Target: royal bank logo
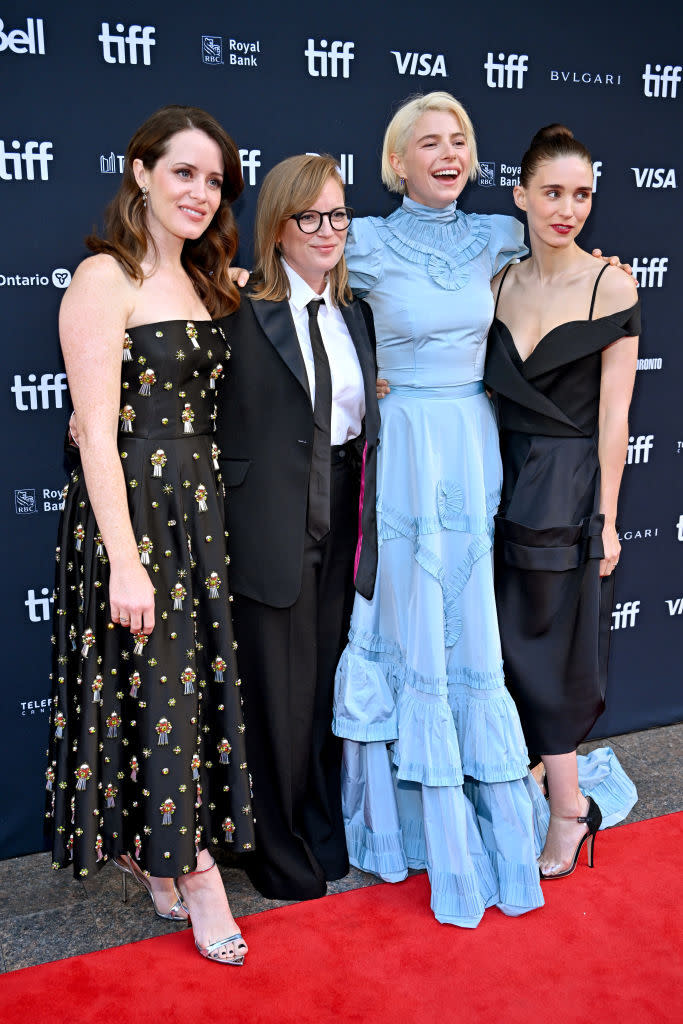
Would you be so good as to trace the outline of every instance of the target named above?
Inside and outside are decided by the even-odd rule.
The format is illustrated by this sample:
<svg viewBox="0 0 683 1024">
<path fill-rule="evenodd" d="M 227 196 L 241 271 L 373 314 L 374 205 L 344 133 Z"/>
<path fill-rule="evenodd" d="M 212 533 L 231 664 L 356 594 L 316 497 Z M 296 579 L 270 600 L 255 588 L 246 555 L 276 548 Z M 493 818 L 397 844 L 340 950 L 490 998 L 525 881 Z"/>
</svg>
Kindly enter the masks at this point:
<svg viewBox="0 0 683 1024">
<path fill-rule="evenodd" d="M 26 30 L 16 28 L 5 32 L 4 20 L 0 19 L 0 53 L 6 50 L 19 54 L 45 55 L 45 48 L 44 27 L 42 18 L 35 19 L 30 17 L 26 19 Z"/>
<path fill-rule="evenodd" d="M 622 603 L 616 603 L 612 616 L 613 622 L 611 628 L 613 630 L 632 628 L 636 625 L 636 618 L 640 610 L 640 601 L 636 600 Z"/>
<path fill-rule="evenodd" d="M 655 64 L 653 72 L 651 64 L 647 63 L 642 77 L 644 85 L 642 90 L 647 98 L 676 98 L 678 86 L 681 81 L 682 66 L 665 65 Z"/>
<path fill-rule="evenodd" d="M 60 289 L 65 289 L 71 283 L 71 274 L 69 270 L 65 268 L 56 268 L 49 276 L 45 274 L 32 274 L 28 275 L 16 274 L 8 275 L 0 273 L 0 288 L 5 287 L 42 287 L 52 285 Z"/>
<path fill-rule="evenodd" d="M 664 257 L 643 257 L 641 258 L 632 258 L 631 263 L 633 276 L 637 279 L 640 287 L 654 287 L 661 288 L 663 285 L 663 277 L 668 269 L 668 258 Z"/>
<path fill-rule="evenodd" d="M 221 36 L 211 36 L 203 35 L 201 38 L 201 44 L 202 62 L 211 65 L 221 65 L 224 63 L 223 58 L 223 42 Z"/>
<path fill-rule="evenodd" d="M 101 154 L 99 158 L 100 169 L 100 173 L 105 174 L 123 174 L 125 159 L 125 154 L 116 154 L 112 151 L 108 154 Z"/>
<path fill-rule="evenodd" d="M 489 51 L 484 66 L 486 73 L 486 85 L 490 88 L 513 88 L 522 89 L 524 84 L 524 76 L 528 68 L 528 55 L 512 53 L 506 56 L 504 52 L 499 52 L 497 61 L 494 61 L 493 53 Z"/>
<path fill-rule="evenodd" d="M 321 39 L 317 49 L 314 38 L 309 38 L 307 47 L 304 52 L 307 59 L 307 66 L 308 74 L 312 77 L 340 77 L 340 68 L 342 77 L 346 79 L 350 77 L 350 62 L 355 59 L 354 51 L 355 42 L 336 40 L 328 45 L 327 39 Z"/>
<path fill-rule="evenodd" d="M 249 150 L 240 148 L 239 153 L 243 177 L 246 185 L 253 186 L 256 184 L 256 171 L 261 165 L 260 159 L 261 151 L 257 149 Z"/>
<path fill-rule="evenodd" d="M 642 168 L 632 167 L 635 177 L 635 183 L 637 188 L 658 189 L 677 188 L 675 169 L 671 168 L 667 169 L 663 168 Z"/>
<path fill-rule="evenodd" d="M 23 382 L 22 375 L 14 374 L 14 382 L 10 389 L 11 393 L 15 396 L 16 409 L 21 412 L 41 410 L 46 410 L 52 407 L 59 409 L 63 408 L 62 395 L 67 389 L 66 373 L 43 373 L 38 384 L 37 374 L 31 373 L 27 375 L 28 384 Z"/>
<path fill-rule="evenodd" d="M 629 439 L 625 464 L 628 465 L 648 463 L 650 454 L 654 445 L 654 435 L 641 435 L 635 436 L 631 435 Z"/>
<path fill-rule="evenodd" d="M 496 185 L 496 164 L 488 161 L 480 161 L 480 166 L 479 185 L 487 187 L 494 186 Z"/>
<path fill-rule="evenodd" d="M 391 51 L 391 52 L 396 59 L 397 70 L 400 75 L 407 75 L 424 77 L 431 76 L 447 76 L 444 54 L 438 54 L 411 52 Z"/>
<path fill-rule="evenodd" d="M 586 70 L 580 71 L 550 70 L 550 81 L 562 84 L 570 85 L 619 86 L 622 84 L 622 77 L 620 73 L 616 74 L 608 72 L 595 72 Z"/>
<path fill-rule="evenodd" d="M 28 140 L 24 144 L 22 150 L 22 143 L 16 139 L 12 140 L 8 149 L 4 141 L 0 139 L 0 179 L 5 181 L 22 180 L 32 181 L 37 180 L 47 181 L 49 177 L 49 163 L 53 160 L 52 149 L 53 143 L 49 141 Z M 38 170 L 38 179 L 35 175 Z"/>
<path fill-rule="evenodd" d="M 102 22 L 100 34 L 98 38 L 102 45 L 102 53 L 105 62 L 109 64 L 125 64 L 138 65 L 140 56 L 143 65 L 149 66 L 151 62 L 151 50 L 156 44 L 154 37 L 156 30 L 154 26 L 143 26 L 136 24 L 129 25 L 127 32 L 125 25 L 119 22 L 115 24 L 115 32 L 111 32 L 109 22 Z"/>
<path fill-rule="evenodd" d="M 40 597 L 36 596 L 36 591 L 32 588 L 28 589 L 27 593 L 27 597 L 24 604 L 28 611 L 28 617 L 30 622 L 35 623 L 47 621 L 51 618 L 50 604 L 54 602 L 54 598 L 47 587 L 42 587 Z"/>
<path fill-rule="evenodd" d="M 16 515 L 24 516 L 36 514 L 38 510 L 37 507 L 36 493 L 35 489 L 24 488 L 14 490 L 15 508 Z"/>
</svg>

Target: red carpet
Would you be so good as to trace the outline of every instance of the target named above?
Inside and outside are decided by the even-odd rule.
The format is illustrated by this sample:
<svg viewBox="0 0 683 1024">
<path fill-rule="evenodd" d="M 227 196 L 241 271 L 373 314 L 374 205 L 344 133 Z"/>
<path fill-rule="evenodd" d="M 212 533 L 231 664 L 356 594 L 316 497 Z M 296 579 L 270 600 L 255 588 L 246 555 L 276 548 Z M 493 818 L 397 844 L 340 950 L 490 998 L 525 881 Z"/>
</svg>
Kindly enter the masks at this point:
<svg viewBox="0 0 683 1024">
<path fill-rule="evenodd" d="M 329 1022 L 387 1024 L 589 1024 L 663 1024 L 683 1020 L 683 1006 L 677 981 L 681 933 L 680 843 L 683 813 L 614 829 L 597 836 L 595 870 L 587 870 L 583 851 L 580 868 L 567 880 L 544 883 L 546 907 L 518 919 L 507 918 L 492 908 L 475 932 L 437 924 L 428 908 L 428 881 L 422 874 L 396 886 L 382 885 L 247 917 L 242 921 L 251 950 L 243 967 L 220 967 L 200 960 L 188 931 L 0 976 L 0 1021 L 4 1024 L 206 1024 L 325 1024 Z"/>
</svg>

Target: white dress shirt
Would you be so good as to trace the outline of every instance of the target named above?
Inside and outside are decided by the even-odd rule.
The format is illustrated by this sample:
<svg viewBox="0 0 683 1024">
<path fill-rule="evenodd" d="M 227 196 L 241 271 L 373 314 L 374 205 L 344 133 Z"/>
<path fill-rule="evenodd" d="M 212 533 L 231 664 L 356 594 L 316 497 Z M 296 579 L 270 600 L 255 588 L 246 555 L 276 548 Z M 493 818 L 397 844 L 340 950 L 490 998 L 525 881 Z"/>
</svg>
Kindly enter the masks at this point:
<svg viewBox="0 0 683 1024">
<path fill-rule="evenodd" d="M 315 375 L 313 354 L 309 331 L 309 315 L 306 306 L 312 299 L 325 300 L 318 310 L 318 320 L 324 347 L 329 361 L 332 386 L 331 445 L 340 445 L 360 434 L 365 410 L 364 385 L 360 366 L 354 344 L 340 310 L 331 301 L 329 280 L 322 295 L 317 294 L 282 258 L 282 264 L 289 280 L 291 295 L 289 303 L 306 370 L 312 405 L 315 401 Z"/>
</svg>

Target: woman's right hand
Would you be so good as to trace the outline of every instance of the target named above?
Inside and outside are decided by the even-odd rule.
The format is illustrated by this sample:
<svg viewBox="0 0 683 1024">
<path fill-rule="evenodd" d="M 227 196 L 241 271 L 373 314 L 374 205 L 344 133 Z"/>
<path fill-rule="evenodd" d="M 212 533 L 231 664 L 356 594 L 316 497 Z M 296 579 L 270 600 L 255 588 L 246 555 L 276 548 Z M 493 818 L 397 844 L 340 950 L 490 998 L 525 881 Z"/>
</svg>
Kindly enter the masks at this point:
<svg viewBox="0 0 683 1024">
<path fill-rule="evenodd" d="M 111 567 L 109 585 L 109 596 L 111 621 L 129 629 L 131 633 L 141 632 L 149 636 L 155 625 L 154 601 L 155 593 L 153 584 L 147 572 L 141 563 L 137 562 L 123 567 Z"/>
<path fill-rule="evenodd" d="M 250 272 L 245 269 L 237 267 L 230 267 L 228 271 L 231 281 L 236 284 L 241 288 L 245 287 L 249 280 Z"/>
<path fill-rule="evenodd" d="M 382 378 L 377 378 L 376 383 L 376 389 L 377 399 L 380 400 L 384 397 L 390 393 L 390 387 L 389 383 L 386 379 Z"/>
</svg>

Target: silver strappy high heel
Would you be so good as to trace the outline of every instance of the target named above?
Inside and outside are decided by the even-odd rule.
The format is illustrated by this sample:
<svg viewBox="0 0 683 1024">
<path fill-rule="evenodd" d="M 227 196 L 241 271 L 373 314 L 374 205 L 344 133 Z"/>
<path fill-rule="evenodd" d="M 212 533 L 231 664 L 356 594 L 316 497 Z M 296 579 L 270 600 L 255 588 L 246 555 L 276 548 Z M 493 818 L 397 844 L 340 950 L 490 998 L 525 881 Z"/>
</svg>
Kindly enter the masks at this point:
<svg viewBox="0 0 683 1024">
<path fill-rule="evenodd" d="M 177 898 L 175 902 L 168 913 L 162 913 L 158 908 L 153 890 L 148 879 L 138 866 L 128 856 L 126 860 L 125 857 L 113 858 L 113 863 L 122 873 L 122 902 L 127 902 L 128 895 L 127 886 L 127 880 L 129 875 L 147 891 L 152 901 L 157 917 L 176 923 L 187 923 L 189 919 L 189 911 L 177 889 L 174 882 L 174 891 Z"/>
</svg>

